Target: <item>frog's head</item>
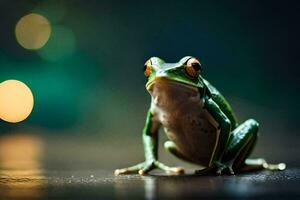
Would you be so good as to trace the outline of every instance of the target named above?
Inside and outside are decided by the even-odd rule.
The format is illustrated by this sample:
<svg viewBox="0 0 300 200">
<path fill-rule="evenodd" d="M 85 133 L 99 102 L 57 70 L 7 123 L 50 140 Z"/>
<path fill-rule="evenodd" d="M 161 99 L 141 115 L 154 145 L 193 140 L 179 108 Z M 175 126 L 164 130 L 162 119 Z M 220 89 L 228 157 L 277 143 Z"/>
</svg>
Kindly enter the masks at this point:
<svg viewBox="0 0 300 200">
<path fill-rule="evenodd" d="M 144 68 L 144 73 L 148 80 L 147 79 L 146 87 L 148 91 L 154 82 L 159 79 L 165 79 L 178 82 L 180 83 L 199 88 L 203 88 L 204 86 L 203 81 L 201 75 L 201 65 L 199 61 L 195 57 L 187 56 L 182 58 L 179 62 L 175 63 L 167 63 L 163 60 L 157 57 L 152 57 L 145 63 Z"/>
</svg>

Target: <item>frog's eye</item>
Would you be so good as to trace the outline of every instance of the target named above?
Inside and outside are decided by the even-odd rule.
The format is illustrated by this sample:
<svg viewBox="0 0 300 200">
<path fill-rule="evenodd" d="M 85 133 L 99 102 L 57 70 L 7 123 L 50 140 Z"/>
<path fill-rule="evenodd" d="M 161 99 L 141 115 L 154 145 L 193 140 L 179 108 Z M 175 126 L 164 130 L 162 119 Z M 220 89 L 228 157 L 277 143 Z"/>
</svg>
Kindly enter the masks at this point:
<svg viewBox="0 0 300 200">
<path fill-rule="evenodd" d="M 147 78 L 148 77 L 151 75 L 152 71 L 152 64 L 150 59 L 145 63 L 144 68 L 144 74 Z"/>
<path fill-rule="evenodd" d="M 187 61 L 185 69 L 186 72 L 189 76 L 194 78 L 198 76 L 201 72 L 201 66 L 200 62 L 196 59 L 195 58 L 191 58 Z"/>
</svg>

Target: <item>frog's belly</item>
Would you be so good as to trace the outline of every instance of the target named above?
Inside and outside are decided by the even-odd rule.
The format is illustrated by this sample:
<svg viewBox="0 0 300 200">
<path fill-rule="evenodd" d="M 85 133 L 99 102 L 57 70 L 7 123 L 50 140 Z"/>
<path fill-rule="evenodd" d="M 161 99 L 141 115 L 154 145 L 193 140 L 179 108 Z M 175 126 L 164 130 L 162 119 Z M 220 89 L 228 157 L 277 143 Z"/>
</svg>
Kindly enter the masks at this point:
<svg viewBox="0 0 300 200">
<path fill-rule="evenodd" d="M 165 80 L 156 80 L 150 91 L 152 98 L 152 111 L 157 119 L 162 124 L 169 139 L 177 145 L 179 151 L 189 160 L 195 163 L 205 166 L 209 166 L 216 148 L 219 136 L 218 125 L 217 123 L 203 106 L 203 102 L 197 89 L 195 88 L 171 81 Z"/>
</svg>

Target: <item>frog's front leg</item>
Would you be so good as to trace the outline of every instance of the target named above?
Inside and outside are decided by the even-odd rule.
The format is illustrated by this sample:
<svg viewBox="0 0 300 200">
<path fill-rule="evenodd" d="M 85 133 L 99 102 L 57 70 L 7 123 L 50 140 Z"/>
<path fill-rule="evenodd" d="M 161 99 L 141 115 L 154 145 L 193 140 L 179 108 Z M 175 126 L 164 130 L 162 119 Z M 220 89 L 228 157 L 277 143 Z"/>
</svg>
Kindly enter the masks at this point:
<svg viewBox="0 0 300 200">
<path fill-rule="evenodd" d="M 162 163 L 158 161 L 158 131 L 160 126 L 160 122 L 156 121 L 151 111 L 148 111 L 146 122 L 145 126 L 143 130 L 143 140 L 145 157 L 145 161 L 136 165 L 127 168 L 119 169 L 115 170 L 115 175 L 138 173 L 141 175 L 145 175 L 146 174 L 150 171 L 156 168 L 158 168 L 166 172 L 167 173 L 176 174 L 180 174 L 184 172 L 182 168 L 178 167 L 169 167 Z"/>
<path fill-rule="evenodd" d="M 230 134 L 231 130 L 231 123 L 227 116 L 226 116 L 217 104 L 210 98 L 205 100 L 205 109 L 209 112 L 219 125 L 220 132 L 217 147 L 214 153 L 211 165 L 207 168 L 203 170 L 196 171 L 197 174 L 214 173 L 220 175 L 226 172 L 230 174 L 234 174 L 231 164 L 222 162 L 222 158 L 226 149 Z"/>
</svg>

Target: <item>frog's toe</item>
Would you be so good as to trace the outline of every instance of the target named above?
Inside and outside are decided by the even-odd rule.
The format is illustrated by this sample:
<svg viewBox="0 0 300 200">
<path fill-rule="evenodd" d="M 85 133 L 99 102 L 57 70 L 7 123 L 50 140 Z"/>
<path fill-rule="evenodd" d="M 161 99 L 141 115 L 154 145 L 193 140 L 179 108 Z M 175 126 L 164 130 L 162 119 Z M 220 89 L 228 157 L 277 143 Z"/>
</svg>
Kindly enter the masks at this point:
<svg viewBox="0 0 300 200">
<path fill-rule="evenodd" d="M 222 175 L 222 171 L 223 170 L 219 169 L 215 171 L 215 174 L 219 176 Z"/>
<path fill-rule="evenodd" d="M 166 172 L 168 174 L 174 175 L 178 175 L 184 173 L 184 169 L 180 167 L 170 167 L 158 161 L 157 161 L 154 163 L 157 168 L 162 170 Z"/>
<path fill-rule="evenodd" d="M 114 175 L 117 176 L 122 174 L 123 170 L 121 169 L 117 169 L 114 171 Z"/>
<path fill-rule="evenodd" d="M 219 166 L 216 172 L 217 175 L 223 175 L 225 174 L 230 175 L 234 175 L 235 173 L 231 165 L 222 165 L 220 168 Z"/>
<path fill-rule="evenodd" d="M 166 172 L 169 174 L 173 174 L 177 175 L 182 174 L 184 173 L 184 169 L 180 167 L 170 167 L 168 171 Z"/>
<path fill-rule="evenodd" d="M 130 174 L 136 173 L 136 171 L 132 171 L 125 168 L 123 169 L 117 169 L 114 171 L 114 175 L 116 176 Z"/>
<path fill-rule="evenodd" d="M 195 174 L 200 175 L 222 175 L 226 174 L 233 175 L 235 174 L 233 169 L 231 165 L 219 163 L 215 163 L 214 165 L 208 168 L 200 170 L 196 170 L 195 173 Z"/>
<path fill-rule="evenodd" d="M 235 175 L 235 173 L 232 167 L 233 166 L 228 166 L 228 173 L 231 175 Z"/>
<path fill-rule="evenodd" d="M 125 169 L 116 169 L 114 172 L 115 177 L 116 176 L 129 174 L 134 172 L 130 171 L 129 171 Z"/>
<path fill-rule="evenodd" d="M 226 165 L 226 169 L 225 173 L 229 175 L 235 175 L 235 172 L 233 168 L 233 163 L 231 160 L 230 162 L 226 162 L 225 165 Z"/>
<path fill-rule="evenodd" d="M 146 172 L 145 171 L 141 169 L 141 170 L 138 171 L 138 174 L 142 176 L 144 176 L 148 173 Z"/>
<path fill-rule="evenodd" d="M 218 167 L 215 172 L 217 176 L 218 175 L 222 175 L 225 174 L 226 167 L 222 166 L 223 167 Z"/>
<path fill-rule="evenodd" d="M 145 162 L 143 166 L 142 165 L 141 169 L 138 170 L 138 173 L 143 176 L 147 174 L 153 169 L 156 168 L 155 163 L 155 161 L 151 161 L 149 162 Z"/>
<path fill-rule="evenodd" d="M 144 166 L 144 162 L 140 163 L 136 165 L 129 167 L 120 169 L 116 169 L 114 172 L 115 177 L 116 176 L 121 175 L 132 174 L 136 173 Z"/>
</svg>

